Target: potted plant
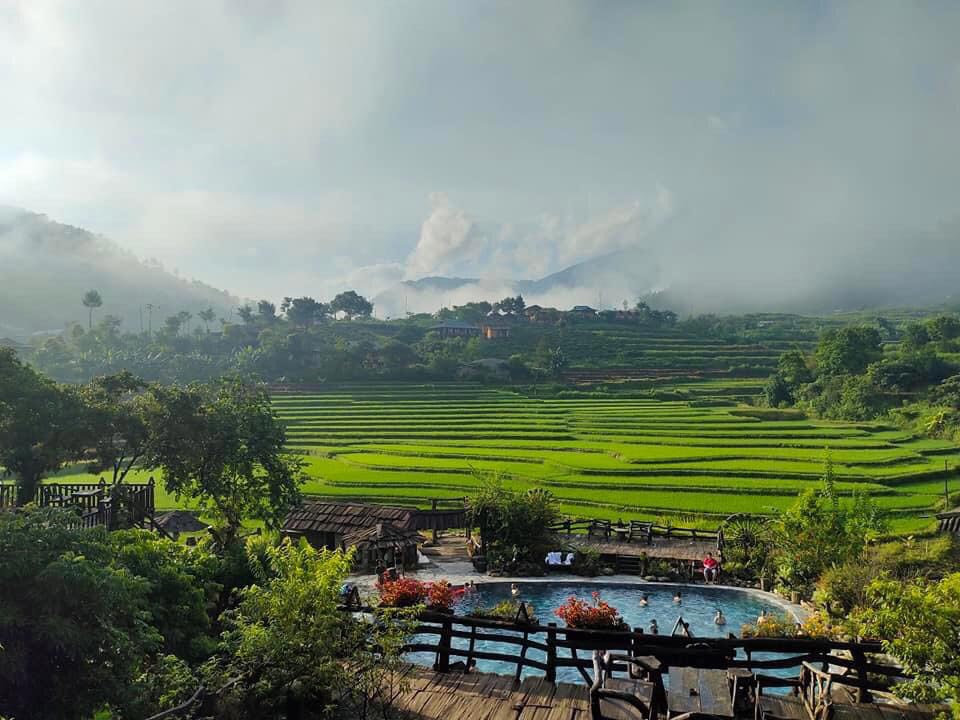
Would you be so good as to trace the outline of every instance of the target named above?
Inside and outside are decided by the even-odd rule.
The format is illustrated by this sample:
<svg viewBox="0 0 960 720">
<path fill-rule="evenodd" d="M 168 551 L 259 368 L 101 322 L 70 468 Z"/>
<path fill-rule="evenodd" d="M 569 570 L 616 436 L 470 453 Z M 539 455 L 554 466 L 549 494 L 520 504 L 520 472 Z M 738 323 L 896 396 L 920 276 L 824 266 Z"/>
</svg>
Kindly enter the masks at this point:
<svg viewBox="0 0 960 720">
<path fill-rule="evenodd" d="M 616 609 L 601 599 L 599 592 L 592 592 L 592 603 L 571 595 L 564 604 L 555 610 L 555 615 L 563 620 L 569 628 L 580 629 L 623 630 L 629 629 L 627 625 Z"/>
</svg>

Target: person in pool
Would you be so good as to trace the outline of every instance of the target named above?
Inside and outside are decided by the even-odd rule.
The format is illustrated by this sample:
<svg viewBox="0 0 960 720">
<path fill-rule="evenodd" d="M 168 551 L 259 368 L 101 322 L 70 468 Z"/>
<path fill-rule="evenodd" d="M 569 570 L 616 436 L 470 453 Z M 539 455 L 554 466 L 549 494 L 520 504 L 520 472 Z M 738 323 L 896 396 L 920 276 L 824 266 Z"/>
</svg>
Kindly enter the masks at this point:
<svg viewBox="0 0 960 720">
<path fill-rule="evenodd" d="M 714 619 L 714 623 L 719 626 L 726 625 L 726 619 L 721 609 L 718 608 Z"/>
<path fill-rule="evenodd" d="M 761 625 L 767 623 L 770 619 L 767 613 L 766 609 L 761 609 L 760 615 L 758 617 L 756 621 L 756 625 Z"/>
<path fill-rule="evenodd" d="M 682 602 L 682 595 L 681 591 L 678 590 L 675 594 L 673 598 L 673 602 L 676 604 L 681 604 Z"/>
<path fill-rule="evenodd" d="M 517 597 L 519 594 L 519 588 L 517 584 L 512 582 L 511 587 L 511 593 L 512 597 Z"/>
<path fill-rule="evenodd" d="M 649 630 L 650 635 L 658 635 L 659 630 L 657 620 L 653 618 L 650 623 Z"/>
<path fill-rule="evenodd" d="M 649 603 L 648 596 L 646 593 L 642 593 L 639 602 L 640 606 L 646 607 Z"/>
</svg>

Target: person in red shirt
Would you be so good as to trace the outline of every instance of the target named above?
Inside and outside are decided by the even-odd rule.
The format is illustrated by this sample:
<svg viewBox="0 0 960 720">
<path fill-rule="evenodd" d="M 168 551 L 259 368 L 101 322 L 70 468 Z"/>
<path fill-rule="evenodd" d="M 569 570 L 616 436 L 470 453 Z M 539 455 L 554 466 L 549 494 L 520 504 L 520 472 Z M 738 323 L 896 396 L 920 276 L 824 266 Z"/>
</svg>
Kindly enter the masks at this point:
<svg viewBox="0 0 960 720">
<path fill-rule="evenodd" d="M 716 582 L 719 572 L 719 562 L 713 557 L 712 553 L 708 553 L 703 562 L 703 572 L 706 582 L 709 583 Z"/>
</svg>

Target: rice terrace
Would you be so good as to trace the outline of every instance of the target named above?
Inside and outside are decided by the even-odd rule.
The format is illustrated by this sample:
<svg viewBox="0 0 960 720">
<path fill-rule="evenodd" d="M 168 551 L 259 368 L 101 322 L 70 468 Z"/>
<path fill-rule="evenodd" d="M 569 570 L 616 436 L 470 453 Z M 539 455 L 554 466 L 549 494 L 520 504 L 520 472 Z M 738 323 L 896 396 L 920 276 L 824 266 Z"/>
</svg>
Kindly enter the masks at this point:
<svg viewBox="0 0 960 720">
<path fill-rule="evenodd" d="M 303 491 L 311 495 L 427 505 L 431 498 L 459 498 L 474 492 L 485 474 L 498 474 L 507 485 L 517 488 L 546 487 L 558 498 L 565 513 L 613 519 L 696 516 L 709 525 L 733 513 L 762 513 L 788 506 L 803 488 L 818 486 L 827 456 L 832 460 L 840 492 L 866 491 L 889 516 L 892 530 L 905 533 L 929 525 L 933 506 L 943 498 L 944 468 L 958 463 L 958 450 L 951 442 L 913 437 L 910 433 L 877 424 L 831 423 L 808 420 L 803 414 L 738 406 L 722 399 L 672 400 L 577 397 L 569 399 L 539 399 L 505 389 L 453 383 L 422 385 L 345 385 L 321 392 L 274 392 L 274 408 L 287 426 L 290 449 L 304 453 L 309 480 Z"/>
</svg>

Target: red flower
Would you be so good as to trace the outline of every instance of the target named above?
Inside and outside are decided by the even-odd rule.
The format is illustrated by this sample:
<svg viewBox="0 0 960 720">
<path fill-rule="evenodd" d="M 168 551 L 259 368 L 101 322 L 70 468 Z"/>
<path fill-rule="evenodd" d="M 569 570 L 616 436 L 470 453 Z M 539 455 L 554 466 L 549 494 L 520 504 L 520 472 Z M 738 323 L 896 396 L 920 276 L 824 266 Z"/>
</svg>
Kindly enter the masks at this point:
<svg viewBox="0 0 960 720">
<path fill-rule="evenodd" d="M 564 605 L 558 608 L 554 613 L 564 621 L 568 627 L 583 629 L 617 629 L 624 626 L 624 622 L 617 610 L 601 599 L 599 592 L 592 592 L 593 605 L 574 596 L 570 596 Z"/>
<path fill-rule="evenodd" d="M 388 607 L 408 607 L 424 603 L 428 593 L 427 585 L 419 580 L 408 578 L 400 578 L 394 581 L 387 580 L 377 584 L 380 597 L 380 605 Z"/>
</svg>

